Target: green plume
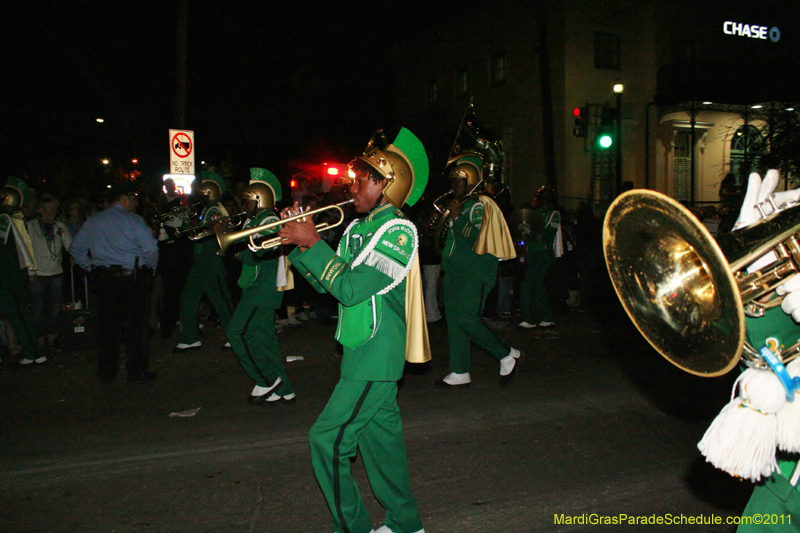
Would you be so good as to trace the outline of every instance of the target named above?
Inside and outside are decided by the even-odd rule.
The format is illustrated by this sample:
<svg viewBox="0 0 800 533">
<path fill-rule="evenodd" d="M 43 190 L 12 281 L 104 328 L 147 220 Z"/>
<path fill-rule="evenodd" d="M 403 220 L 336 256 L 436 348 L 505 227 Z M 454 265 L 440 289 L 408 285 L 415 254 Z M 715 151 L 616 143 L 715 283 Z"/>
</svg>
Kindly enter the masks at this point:
<svg viewBox="0 0 800 533">
<path fill-rule="evenodd" d="M 403 126 L 392 144 L 405 154 L 411 164 L 413 173 L 413 186 L 406 204 L 412 206 L 417 202 L 422 195 L 428 182 L 429 172 L 429 162 L 424 147 L 419 139 L 410 131 Z"/>
</svg>

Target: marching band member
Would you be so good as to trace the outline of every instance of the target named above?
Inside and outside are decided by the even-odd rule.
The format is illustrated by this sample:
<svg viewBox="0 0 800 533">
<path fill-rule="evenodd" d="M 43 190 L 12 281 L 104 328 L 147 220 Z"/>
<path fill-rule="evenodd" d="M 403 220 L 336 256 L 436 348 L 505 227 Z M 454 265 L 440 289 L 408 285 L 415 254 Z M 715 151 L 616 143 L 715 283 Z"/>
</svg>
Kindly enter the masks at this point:
<svg viewBox="0 0 800 533">
<path fill-rule="evenodd" d="M 9 322 L 23 350 L 18 366 L 30 366 L 47 362 L 47 357 L 39 350 L 36 331 L 27 303 L 27 293 L 28 275 L 34 275 L 37 268 L 30 239 L 21 209 L 30 200 L 31 190 L 23 181 L 15 177 L 9 177 L 6 185 L 0 192 L 0 240 L 2 244 L 0 248 L 0 308 Z"/>
<path fill-rule="evenodd" d="M 225 264 L 222 256 L 218 255 L 218 244 L 212 236 L 196 241 L 194 248 L 194 259 L 181 296 L 181 332 L 177 346 L 173 349 L 173 353 L 184 352 L 188 350 L 199 350 L 202 346 L 198 331 L 198 309 L 203 294 L 207 295 L 217 314 L 223 329 L 227 330 L 234 308 L 227 285 Z M 207 197 L 207 203 L 201 215 L 201 220 L 206 221 L 229 216 L 220 200 L 226 189 L 226 183 L 220 175 L 212 171 L 204 171 L 199 193 Z"/>
<path fill-rule="evenodd" d="M 310 219 L 288 223 L 279 231 L 282 239 L 299 247 L 290 254 L 291 263 L 317 290 L 330 292 L 340 303 L 337 339 L 344 347 L 340 380 L 309 434 L 314 472 L 332 513 L 334 533 L 372 533 L 372 523 L 351 473 L 351 461 L 359 449 L 376 499 L 386 508 L 385 525 L 376 531 L 382 533 L 424 533 L 416 502 L 411 492 L 405 446 L 397 399 L 397 382 L 403 375 L 405 361 L 424 362 L 430 359 L 418 257 L 418 236 L 415 227 L 399 209 L 405 204 L 412 205 L 419 199 L 427 182 L 428 162 L 423 146 L 411 132 L 403 127 L 392 145 L 370 141 L 365 152 L 351 163 L 353 181 L 350 190 L 356 213 L 362 215 L 347 228 L 335 253 L 321 238 Z"/>
<path fill-rule="evenodd" d="M 287 265 L 279 250 L 253 250 L 247 247 L 235 255 L 244 264 L 238 283 L 242 289 L 241 298 L 226 331 L 232 349 L 247 375 L 256 383 L 249 399 L 250 404 L 260 405 L 294 401 L 295 395 L 282 360 L 279 343 L 275 331 L 275 312 L 281 306 L 284 291 L 288 284 Z M 244 209 L 248 217 L 243 229 L 260 226 L 279 220 L 274 210 L 275 202 L 281 200 L 281 186 L 274 174 L 264 168 L 251 168 L 251 181 L 242 193 Z M 265 237 L 277 233 L 277 227 L 258 234 Z"/>
<path fill-rule="evenodd" d="M 787 377 L 793 378 L 792 382 L 782 383 L 778 376 L 781 370 L 747 368 L 738 379 L 740 393 L 718 416 L 698 445 L 708 461 L 731 474 L 757 482 L 736 533 L 750 533 L 772 531 L 800 531 L 800 523 L 790 520 L 800 512 L 800 466 L 797 459 L 800 447 L 800 359 L 795 359 L 786 365 Z M 747 341 L 755 348 L 765 346 L 778 354 L 796 343 L 800 333 L 800 276 L 796 275 L 777 287 L 775 293 L 783 298 L 779 307 L 768 306 L 763 316 L 745 316 Z M 769 170 L 763 181 L 757 173 L 750 174 L 746 193 L 734 230 L 742 230 L 760 221 L 762 217 L 757 205 L 769 216 L 773 208 L 766 200 L 772 196 L 776 206 L 800 200 L 800 189 L 772 194 L 779 182 L 777 170 Z M 768 520 L 759 524 L 758 515 L 780 517 L 780 521 L 774 524 Z M 757 270 L 770 261 L 770 253 L 756 260 Z M 733 425 L 728 424 L 732 416 L 738 417 Z"/>
<path fill-rule="evenodd" d="M 442 386 L 468 386 L 471 382 L 470 342 L 477 344 L 500 362 L 500 385 L 509 385 L 518 368 L 521 351 L 503 344 L 481 321 L 485 301 L 496 281 L 499 260 L 513 259 L 516 255 L 511 237 L 501 211 L 491 198 L 484 194 L 467 196 L 467 192 L 476 190 L 482 180 L 482 160 L 479 154 L 465 153 L 450 160 L 448 165 L 454 198 L 450 199 L 446 205 L 449 215 L 446 243 L 442 255 L 441 268 L 444 273 L 443 294 L 449 341 L 450 373 L 437 383 Z"/>
</svg>

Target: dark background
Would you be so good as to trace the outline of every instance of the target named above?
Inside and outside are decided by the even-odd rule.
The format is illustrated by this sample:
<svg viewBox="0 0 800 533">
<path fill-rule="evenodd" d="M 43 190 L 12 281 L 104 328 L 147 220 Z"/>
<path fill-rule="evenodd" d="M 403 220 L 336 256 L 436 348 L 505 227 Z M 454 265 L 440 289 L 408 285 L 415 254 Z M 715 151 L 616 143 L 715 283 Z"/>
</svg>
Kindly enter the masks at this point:
<svg viewBox="0 0 800 533">
<path fill-rule="evenodd" d="M 454 3 L 447 1 L 431 6 L 419 1 L 376 4 L 363 2 L 224 2 L 208 0 L 189 0 L 185 129 L 195 130 L 195 162 L 224 167 L 244 180 L 249 166 L 264 166 L 281 173 L 295 171 L 300 163 L 317 164 L 329 158 L 345 162 L 366 143 L 374 129 L 397 130 L 392 111 L 392 74 L 389 60 L 395 46 L 414 35 L 414 29 L 445 14 Z M 122 2 L 87 0 L 16 2 L 6 7 L 0 20 L 2 88 L 0 94 L 0 177 L 17 174 L 39 189 L 71 183 L 78 187 L 110 172 L 100 161 L 107 157 L 117 172 L 141 171 L 143 180 L 159 180 L 169 167 L 168 129 L 181 127 L 176 118 L 176 70 L 179 0 Z"/>
</svg>

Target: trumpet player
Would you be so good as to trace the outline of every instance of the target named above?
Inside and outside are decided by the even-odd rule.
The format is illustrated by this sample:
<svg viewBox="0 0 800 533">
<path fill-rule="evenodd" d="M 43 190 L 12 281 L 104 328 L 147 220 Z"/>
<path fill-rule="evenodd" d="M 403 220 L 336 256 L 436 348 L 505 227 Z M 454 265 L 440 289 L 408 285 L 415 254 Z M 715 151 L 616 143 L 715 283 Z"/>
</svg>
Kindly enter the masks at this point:
<svg viewBox="0 0 800 533">
<path fill-rule="evenodd" d="M 217 314 L 223 329 L 227 330 L 234 308 L 227 285 L 224 258 L 217 253 L 218 247 L 216 239 L 211 236 L 197 241 L 194 246 L 194 258 L 181 297 L 180 313 L 181 317 L 181 332 L 177 346 L 173 349 L 173 353 L 198 350 L 202 347 L 198 331 L 198 309 L 203 294 L 207 295 Z M 203 171 L 201 185 L 198 192 L 206 198 L 206 204 L 201 215 L 201 220 L 205 221 L 229 216 L 220 200 L 226 189 L 226 183 L 220 175 L 212 171 Z M 187 220 L 186 225 L 191 225 Z"/>
<path fill-rule="evenodd" d="M 499 207 L 486 195 L 467 195 L 467 191 L 474 191 L 480 186 L 482 179 L 482 160 L 479 155 L 467 153 L 450 160 L 448 175 L 452 182 L 453 197 L 446 204 L 449 214 L 446 242 L 442 253 L 441 268 L 444 274 L 443 285 L 443 297 L 448 330 L 450 373 L 436 383 L 445 387 L 462 387 L 471 384 L 470 342 L 475 343 L 500 362 L 500 385 L 509 385 L 517 371 L 522 353 L 518 349 L 504 345 L 481 321 L 485 301 L 496 281 L 499 260 L 515 258 L 515 253 L 509 231 Z"/>
<path fill-rule="evenodd" d="M 291 287 L 285 261 L 278 250 L 253 250 L 247 247 L 237 253 L 236 257 L 243 265 L 238 284 L 242 291 L 240 300 L 226 331 L 232 349 L 245 372 L 256 384 L 248 400 L 252 405 L 270 405 L 294 401 L 295 393 L 291 385 L 281 357 L 279 344 L 275 331 L 275 312 L 281 306 L 284 290 Z M 264 168 L 252 168 L 250 181 L 241 196 L 247 217 L 243 230 L 279 220 L 274 210 L 275 202 L 281 200 L 281 186 L 274 174 Z M 276 234 L 279 228 L 275 227 L 259 234 L 265 236 Z"/>
<path fill-rule="evenodd" d="M 334 533 L 424 533 L 416 502 L 411 492 L 404 439 L 397 400 L 397 382 L 403 375 L 405 361 L 424 362 L 430 359 L 417 255 L 418 243 L 416 228 L 399 209 L 418 200 L 427 182 L 428 162 L 423 146 L 411 132 L 403 127 L 393 144 L 387 145 L 373 138 L 364 153 L 351 163 L 353 181 L 350 189 L 355 212 L 362 216 L 347 227 L 336 253 L 321 238 L 310 218 L 286 223 L 279 233 L 283 241 L 299 246 L 289 255 L 294 267 L 320 292 L 327 291 L 340 302 L 337 339 L 344 347 L 340 380 L 309 434 L 313 470 L 331 511 Z M 351 472 L 351 461 L 355 456 L 359 449 L 375 497 L 386 510 L 385 525 L 375 530 Z"/>
</svg>

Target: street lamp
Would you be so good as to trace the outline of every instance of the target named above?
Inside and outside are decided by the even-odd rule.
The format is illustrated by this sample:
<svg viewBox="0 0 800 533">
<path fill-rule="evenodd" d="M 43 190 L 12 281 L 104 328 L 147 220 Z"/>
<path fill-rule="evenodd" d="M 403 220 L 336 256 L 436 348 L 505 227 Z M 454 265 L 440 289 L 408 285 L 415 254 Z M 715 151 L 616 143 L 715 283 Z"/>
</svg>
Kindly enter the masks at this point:
<svg viewBox="0 0 800 533">
<path fill-rule="evenodd" d="M 616 190 L 618 194 L 621 190 L 622 178 L 622 159 L 621 124 L 622 119 L 621 104 L 621 100 L 624 87 L 622 83 L 618 83 L 613 86 L 613 90 L 616 96 L 617 115 L 616 134 Z"/>
</svg>

